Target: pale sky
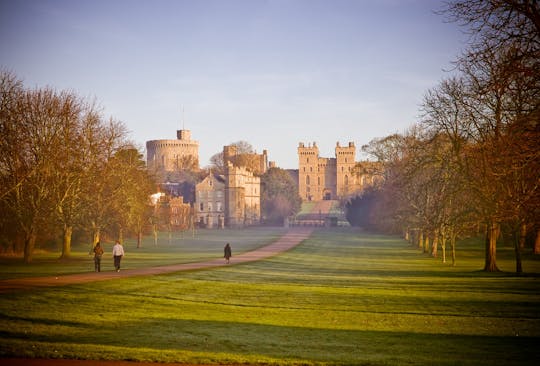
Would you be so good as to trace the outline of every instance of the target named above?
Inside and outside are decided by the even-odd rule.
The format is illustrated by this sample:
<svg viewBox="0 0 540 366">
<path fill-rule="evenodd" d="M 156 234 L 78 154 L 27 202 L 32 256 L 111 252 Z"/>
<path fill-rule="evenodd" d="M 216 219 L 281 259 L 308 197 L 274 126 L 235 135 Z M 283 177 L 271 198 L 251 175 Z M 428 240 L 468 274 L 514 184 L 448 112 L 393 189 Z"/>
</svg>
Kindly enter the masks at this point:
<svg viewBox="0 0 540 366">
<path fill-rule="evenodd" d="M 465 37 L 456 24 L 445 23 L 442 17 L 432 12 L 442 7 L 442 1 L 433 0 L 55 0 L 0 0 L 0 68 L 12 71 L 30 88 L 50 86 L 58 90 L 69 89 L 86 98 L 98 100 L 105 114 L 123 122 L 130 131 L 130 138 L 142 148 L 147 140 L 176 138 L 176 130 L 185 127 L 200 144 L 200 167 L 208 166 L 210 156 L 222 150 L 223 146 L 241 140 L 251 143 L 257 151 L 268 150 L 269 158 L 283 168 L 298 168 L 297 149 L 299 142 L 317 142 L 322 157 L 333 157 L 336 143 L 355 142 L 359 155 L 361 146 L 376 138 L 403 131 L 419 119 L 419 106 L 426 91 L 448 76 L 454 60 L 464 46 Z"/>
</svg>

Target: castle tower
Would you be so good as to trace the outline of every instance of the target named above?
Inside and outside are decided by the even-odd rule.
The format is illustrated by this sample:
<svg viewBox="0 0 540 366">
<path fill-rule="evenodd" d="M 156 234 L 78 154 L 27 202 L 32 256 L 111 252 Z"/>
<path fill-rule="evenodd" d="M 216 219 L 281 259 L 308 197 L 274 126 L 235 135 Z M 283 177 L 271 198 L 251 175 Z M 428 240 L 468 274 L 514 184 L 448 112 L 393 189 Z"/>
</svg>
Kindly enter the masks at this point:
<svg viewBox="0 0 540 366">
<path fill-rule="evenodd" d="M 335 150 L 336 160 L 336 193 L 338 197 L 344 197 L 356 190 L 356 181 L 354 173 L 356 148 L 354 142 L 349 142 L 348 146 L 344 147 L 339 146 L 341 145 L 337 142 Z"/>
<path fill-rule="evenodd" d="M 306 147 L 304 143 L 300 143 L 298 148 L 299 166 L 299 194 L 304 201 L 313 201 L 337 199 L 336 182 L 336 158 L 323 158 L 319 157 L 319 149 L 314 141 L 313 146 L 309 145 Z"/>
<path fill-rule="evenodd" d="M 239 184 L 240 178 L 238 168 L 234 167 L 230 162 L 226 166 L 226 172 L 225 176 L 226 180 L 225 185 L 225 226 L 230 227 L 239 227 L 243 226 L 243 221 L 242 219 L 245 215 L 244 207 L 245 195 L 245 188 Z"/>
<path fill-rule="evenodd" d="M 191 139 L 191 131 L 182 129 L 177 131 L 177 140 L 151 140 L 146 142 L 147 158 L 147 167 L 152 172 L 160 173 L 177 171 L 185 169 L 199 170 L 199 142 Z"/>
<path fill-rule="evenodd" d="M 225 226 L 230 227 L 241 227 L 260 223 L 260 178 L 251 173 L 244 167 L 237 167 L 229 162 L 226 167 L 225 182 Z"/>
</svg>

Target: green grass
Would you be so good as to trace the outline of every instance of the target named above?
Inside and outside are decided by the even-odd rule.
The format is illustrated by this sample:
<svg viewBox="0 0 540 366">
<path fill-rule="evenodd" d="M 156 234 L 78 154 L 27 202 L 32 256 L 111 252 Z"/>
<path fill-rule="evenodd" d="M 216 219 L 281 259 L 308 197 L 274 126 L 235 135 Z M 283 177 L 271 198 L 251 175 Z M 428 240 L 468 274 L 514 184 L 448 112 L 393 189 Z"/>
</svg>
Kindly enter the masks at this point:
<svg viewBox="0 0 540 366">
<path fill-rule="evenodd" d="M 136 248 L 136 242 L 132 239 L 127 239 L 124 244 L 126 255 L 122 261 L 122 268 L 129 269 L 202 261 L 223 256 L 223 246 L 230 241 L 234 255 L 266 245 L 280 237 L 286 229 L 270 228 L 250 228 L 242 230 L 235 229 L 215 230 L 198 230 L 194 233 L 190 232 L 173 232 L 169 240 L 169 233 L 159 233 L 157 246 L 155 246 L 153 237 L 145 237 L 142 248 Z M 60 252 L 52 252 L 36 251 L 33 261 L 30 265 L 22 265 L 22 258 L 6 257 L 0 257 L 0 279 L 57 275 L 72 273 L 82 273 L 94 270 L 93 255 L 89 255 L 90 244 L 73 246 L 70 259 L 59 260 Z M 102 261 L 102 270 L 113 270 L 112 250 L 113 242 L 103 243 L 105 252 Z"/>
<path fill-rule="evenodd" d="M 524 266 L 529 275 L 515 276 L 508 272 L 489 274 L 479 271 L 483 264 L 481 246 L 475 241 L 460 246 L 456 268 L 424 255 L 400 239 L 342 230 L 319 231 L 295 249 L 264 261 L 221 268 L 155 276 L 120 279 L 112 281 L 3 294 L 0 303 L 0 356 L 100 359 L 227 364 L 306 364 L 408 365 L 532 365 L 540 356 L 537 345 L 540 340 L 540 262 L 537 257 L 525 255 Z M 514 266 L 511 248 L 499 248 L 498 267 L 511 272 Z"/>
</svg>

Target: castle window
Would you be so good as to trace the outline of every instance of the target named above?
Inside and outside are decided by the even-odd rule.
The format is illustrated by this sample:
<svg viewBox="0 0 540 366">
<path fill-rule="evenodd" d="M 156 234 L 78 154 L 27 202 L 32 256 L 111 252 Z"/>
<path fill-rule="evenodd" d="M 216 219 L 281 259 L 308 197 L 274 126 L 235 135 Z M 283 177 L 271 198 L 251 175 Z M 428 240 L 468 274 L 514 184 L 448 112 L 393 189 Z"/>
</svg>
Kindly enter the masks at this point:
<svg viewBox="0 0 540 366">
<path fill-rule="evenodd" d="M 344 178 L 345 183 L 346 187 L 348 184 L 348 177 L 346 174 Z"/>
<path fill-rule="evenodd" d="M 309 163 L 309 159 L 308 157 L 306 162 Z"/>
<path fill-rule="evenodd" d="M 311 168 L 310 166 L 310 172 L 314 171 L 313 170 L 312 166 Z"/>
<path fill-rule="evenodd" d="M 202 212 L 204 209 L 203 203 L 200 203 L 200 207 L 199 211 Z"/>
<path fill-rule="evenodd" d="M 306 176 L 306 185 L 309 185 L 310 183 L 310 177 L 308 176 Z"/>
<path fill-rule="evenodd" d="M 318 185 L 320 185 L 321 184 L 320 179 L 320 177 L 318 177 Z"/>
</svg>

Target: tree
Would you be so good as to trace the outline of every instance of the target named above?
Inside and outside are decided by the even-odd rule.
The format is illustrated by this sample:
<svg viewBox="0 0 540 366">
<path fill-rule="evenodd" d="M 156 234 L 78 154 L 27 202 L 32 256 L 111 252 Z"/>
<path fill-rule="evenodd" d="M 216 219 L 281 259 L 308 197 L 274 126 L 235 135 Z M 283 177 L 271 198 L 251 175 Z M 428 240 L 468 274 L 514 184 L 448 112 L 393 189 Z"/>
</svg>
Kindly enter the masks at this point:
<svg viewBox="0 0 540 366">
<path fill-rule="evenodd" d="M 114 204 L 119 232 L 121 238 L 125 229 L 135 233 L 137 237 L 137 246 L 139 249 L 142 245 L 142 232 L 144 224 L 148 221 L 152 213 L 149 209 L 150 205 L 150 196 L 155 190 L 155 185 L 148 173 L 142 155 L 136 148 L 127 146 L 116 152 L 111 160 L 111 162 L 115 185 L 114 192 Z"/>
<path fill-rule="evenodd" d="M 375 187 L 368 187 L 359 195 L 347 201 L 345 205 L 347 221 L 353 226 L 356 226 L 369 229 L 373 229 L 377 228 L 377 224 L 375 221 L 375 217 L 376 207 L 381 198 L 379 195 L 379 189 Z"/>
<path fill-rule="evenodd" d="M 3 98 L 1 125 L 2 137 L 1 149 L 2 161 L 2 180 L 7 188 L 2 197 L 5 206 L 14 217 L 24 237 L 24 262 L 31 262 L 38 231 L 53 225 L 47 218 L 54 216 L 58 195 L 58 184 L 65 170 L 57 170 L 62 163 L 71 159 L 63 145 L 67 137 L 73 136 L 78 120 L 80 109 L 80 100 L 71 92 L 57 92 L 51 89 L 18 90 L 7 83 L 7 90 L 2 90 Z"/>
<path fill-rule="evenodd" d="M 278 168 L 270 168 L 261 178 L 261 207 L 263 215 L 268 223 L 282 224 L 286 218 L 299 212 L 301 205 L 301 198 L 298 194 L 297 188 L 295 183 L 291 176 L 285 170 Z"/>
<path fill-rule="evenodd" d="M 450 2 L 443 12 L 450 20 L 461 22 L 468 30 L 471 37 L 469 47 L 457 62 L 458 69 L 464 75 L 465 85 L 464 92 L 456 101 L 461 104 L 466 112 L 464 120 L 470 138 L 474 143 L 467 146 L 465 164 L 469 184 L 487 225 L 486 236 L 486 257 L 484 271 L 497 271 L 496 258 L 496 243 L 501 223 L 507 218 L 509 202 L 516 206 L 517 190 L 513 190 L 513 195 L 508 194 L 508 174 L 512 176 L 514 182 L 510 186 L 524 187 L 522 177 L 538 181 L 538 177 L 516 174 L 515 166 L 526 166 L 520 158 L 516 160 L 507 156 L 509 131 L 517 124 L 538 124 L 537 112 L 540 108 L 540 27 L 540 4 L 536 2 L 516 0 L 490 1 L 471 0 Z M 521 196 L 537 195 L 538 189 L 529 184 Z M 523 224 L 523 219 L 516 216 L 516 228 Z M 516 250 L 516 262 L 520 262 L 519 250 Z M 512 157 L 524 156 L 521 152 Z M 516 270 L 521 271 L 519 263 Z M 518 151 L 523 150 L 517 145 Z"/>
<path fill-rule="evenodd" d="M 95 118 L 89 120 L 84 130 L 84 140 L 88 147 L 89 154 L 85 162 L 87 173 L 83 187 L 84 203 L 85 210 L 83 219 L 88 229 L 92 234 L 92 241 L 93 247 L 99 241 L 103 230 L 118 222 L 115 198 L 121 186 L 118 180 L 118 173 L 114 164 L 114 155 L 128 144 L 125 140 L 126 132 L 125 126 L 112 118 L 105 124 L 99 115 Z"/>
</svg>

